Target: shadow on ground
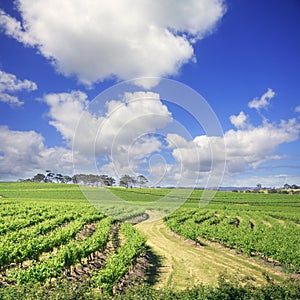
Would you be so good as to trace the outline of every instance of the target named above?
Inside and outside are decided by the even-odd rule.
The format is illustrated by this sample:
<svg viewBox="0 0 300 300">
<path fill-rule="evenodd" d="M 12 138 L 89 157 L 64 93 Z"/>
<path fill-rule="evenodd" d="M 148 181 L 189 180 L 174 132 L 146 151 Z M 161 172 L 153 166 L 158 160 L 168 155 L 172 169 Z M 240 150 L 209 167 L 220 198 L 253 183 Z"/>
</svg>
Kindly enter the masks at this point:
<svg viewBox="0 0 300 300">
<path fill-rule="evenodd" d="M 146 253 L 148 264 L 145 271 L 145 277 L 146 275 L 145 282 L 148 283 L 150 285 L 155 285 L 158 281 L 160 275 L 159 270 L 161 270 L 163 260 L 163 256 L 158 255 L 152 251 L 150 247 L 148 245 L 146 248 Z"/>
</svg>

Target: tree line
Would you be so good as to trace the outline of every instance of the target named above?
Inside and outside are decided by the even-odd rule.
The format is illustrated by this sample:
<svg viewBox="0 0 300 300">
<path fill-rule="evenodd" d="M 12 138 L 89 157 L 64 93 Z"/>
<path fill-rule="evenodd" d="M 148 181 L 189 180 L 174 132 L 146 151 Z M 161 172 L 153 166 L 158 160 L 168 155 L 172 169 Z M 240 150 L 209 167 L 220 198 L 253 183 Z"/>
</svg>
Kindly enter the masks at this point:
<svg viewBox="0 0 300 300">
<path fill-rule="evenodd" d="M 233 192 L 237 192 L 256 193 L 263 193 L 276 194 L 274 193 L 283 194 L 300 194 L 300 186 L 295 184 L 289 185 L 291 184 L 286 183 L 281 187 L 278 188 L 272 187 L 273 188 L 263 187 L 262 184 L 257 184 L 255 188 L 251 189 L 235 189 L 231 191 Z"/>
<path fill-rule="evenodd" d="M 31 178 L 26 179 L 20 181 L 33 182 L 58 183 L 73 184 L 78 184 L 98 186 L 112 186 L 116 184 L 116 179 L 108 175 L 102 174 L 103 175 L 87 174 L 76 174 L 72 176 L 65 175 L 58 173 L 53 172 L 50 170 L 46 170 L 44 175 L 43 173 L 38 173 Z M 125 174 L 119 178 L 119 185 L 127 188 L 131 188 L 138 185 L 141 189 L 148 181 L 148 180 L 144 175 L 132 176 Z"/>
</svg>

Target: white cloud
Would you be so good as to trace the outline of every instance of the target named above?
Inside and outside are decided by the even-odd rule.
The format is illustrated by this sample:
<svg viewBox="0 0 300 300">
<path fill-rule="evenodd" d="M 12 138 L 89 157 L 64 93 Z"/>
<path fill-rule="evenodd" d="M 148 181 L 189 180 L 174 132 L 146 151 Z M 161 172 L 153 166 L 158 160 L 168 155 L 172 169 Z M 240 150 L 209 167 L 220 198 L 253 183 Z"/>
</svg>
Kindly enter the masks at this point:
<svg viewBox="0 0 300 300">
<path fill-rule="evenodd" d="M 106 111 L 102 111 L 104 107 L 99 107 L 95 104 L 91 103 L 90 107 L 88 106 L 87 95 L 79 91 L 73 91 L 69 93 L 54 93 L 45 95 L 44 100 L 49 106 L 49 114 L 50 119 L 49 124 L 55 127 L 61 134 L 63 138 L 71 148 L 75 138 L 76 142 L 76 147 L 83 153 L 89 153 L 97 146 L 96 152 L 102 154 L 109 154 L 111 151 L 111 146 L 114 141 L 122 144 L 131 145 L 136 139 L 142 135 L 153 132 L 158 128 L 162 128 L 173 119 L 166 106 L 160 101 L 159 94 L 150 92 L 143 92 L 125 93 L 120 100 L 109 100 L 105 103 L 106 107 Z"/>
<path fill-rule="evenodd" d="M 21 101 L 15 96 L 10 94 L 15 94 L 23 90 L 28 91 L 32 91 L 37 89 L 37 84 L 27 79 L 23 80 L 18 79 L 14 74 L 7 73 L 3 71 L 0 70 L 0 102 L 8 103 L 9 104 L 13 106 L 20 106 L 24 104 L 25 103 Z"/>
<path fill-rule="evenodd" d="M 92 102 L 88 108 L 87 94 L 77 91 L 73 91 L 69 93 L 51 94 L 45 95 L 44 100 L 49 106 L 49 115 L 50 119 L 49 123 L 59 131 L 69 147 L 72 147 L 82 155 L 100 157 L 105 157 L 108 162 L 105 168 L 111 169 L 110 162 L 113 162 L 115 171 L 120 174 L 127 170 L 129 165 L 132 172 L 146 158 L 154 152 L 159 152 L 163 144 L 153 134 L 157 129 L 162 128 L 172 121 L 172 117 L 168 109 L 160 100 L 159 94 L 150 92 L 142 92 L 126 93 L 118 100 L 111 100 L 107 101 L 104 107 Z"/>
<path fill-rule="evenodd" d="M 33 82 L 26 79 L 22 81 L 22 80 L 17 79 L 15 75 L 11 74 L 5 72 L 0 70 L 0 91 L 15 92 L 22 90 L 32 91 L 37 89 L 37 85 Z"/>
<path fill-rule="evenodd" d="M 49 105 L 50 109 L 48 114 L 51 119 L 49 122 L 49 124 L 55 127 L 61 134 L 64 140 L 68 142 L 69 146 L 71 146 L 78 121 L 84 111 L 88 107 L 87 95 L 80 91 L 73 91 L 69 93 L 54 93 L 45 95 L 43 99 Z"/>
<path fill-rule="evenodd" d="M 49 148 L 45 145 L 43 137 L 34 131 L 17 131 L 11 130 L 6 126 L 0 126 L 0 180 L 12 180 L 27 177 L 31 177 L 38 172 L 43 172 L 47 169 L 68 174 L 72 174 L 73 166 L 73 157 L 71 151 L 62 147 L 57 147 Z M 87 162 L 81 157 L 83 162 Z"/>
<path fill-rule="evenodd" d="M 296 141 L 299 137 L 300 125 L 297 119 L 291 119 L 277 123 L 273 123 L 264 119 L 259 127 L 248 123 L 247 116 L 242 112 L 235 116 L 229 117 L 236 129 L 229 130 L 222 136 L 213 136 L 201 135 L 189 140 L 174 132 L 162 136 L 158 130 L 165 127 L 174 120 L 168 109 L 162 102 L 159 94 L 150 92 L 138 92 L 121 94 L 117 100 L 107 99 L 105 106 L 98 107 L 98 102 L 89 102 L 86 94 L 79 91 L 73 91 L 69 93 L 49 94 L 44 96 L 44 100 L 49 106 L 49 123 L 57 129 L 61 134 L 66 143 L 66 147 L 47 147 L 42 136 L 34 131 L 13 131 L 5 127 L 0 127 L 0 178 L 31 176 L 36 173 L 50 168 L 63 173 L 71 173 L 74 159 L 76 171 L 81 170 L 87 171 L 94 170 L 97 163 L 98 172 L 116 175 L 143 173 L 149 175 L 150 185 L 192 185 L 196 183 L 204 187 L 211 177 L 210 183 L 219 182 L 226 162 L 225 182 L 230 184 L 236 176 L 256 169 L 264 163 L 285 158 L 276 152 L 279 146 L 285 143 Z M 74 142 L 73 153 L 71 149 Z"/>
<path fill-rule="evenodd" d="M 214 172 L 218 172 L 218 168 L 223 168 L 224 158 L 226 161 L 226 171 L 228 174 L 241 173 L 248 168 L 254 169 L 258 166 L 265 162 L 273 160 L 281 160 L 281 156 L 274 154 L 279 145 L 297 140 L 300 132 L 300 125 L 294 118 L 287 121 L 282 121 L 278 124 L 274 124 L 265 122 L 260 126 L 256 127 L 252 126 L 243 129 L 226 131 L 223 137 L 219 137 L 203 135 L 195 137 L 192 141 L 183 141 L 182 137 L 168 136 L 167 139 L 180 140 L 179 147 L 175 148 L 170 142 L 171 147 L 174 147 L 172 153 L 177 163 L 182 165 L 184 171 L 198 171 L 200 175 L 210 171 L 214 169 Z M 226 153 L 224 147 L 224 142 L 226 147 Z"/>
<path fill-rule="evenodd" d="M 300 105 L 295 108 L 295 112 L 300 113 Z"/>
<path fill-rule="evenodd" d="M 279 145 L 297 140 L 300 132 L 300 126 L 294 118 L 287 121 L 282 121 L 278 124 L 274 124 L 265 122 L 261 126 L 255 127 L 252 126 L 244 130 L 230 130 L 225 133 L 224 138 L 226 146 L 226 152 L 228 171 L 231 172 L 240 172 L 248 167 L 255 168 L 264 162 L 276 159 L 279 157 L 273 155 Z"/>
<path fill-rule="evenodd" d="M 137 92 L 133 93 L 126 93 L 121 101 L 107 101 L 107 112 L 104 117 L 99 119 L 100 123 L 98 129 L 98 135 L 94 134 L 95 139 L 94 141 L 96 154 L 108 155 L 112 161 L 117 174 L 123 174 L 130 165 L 131 172 L 135 172 L 140 164 L 145 159 L 155 152 L 159 152 L 162 144 L 157 138 L 151 134 L 155 133 L 158 128 L 163 128 L 172 121 L 172 117 L 166 106 L 162 104 L 158 94 L 149 92 Z M 80 129 L 78 130 L 79 136 L 81 136 Z"/>
<path fill-rule="evenodd" d="M 0 91 L 0 102 L 6 103 L 12 106 L 21 106 L 25 103 L 21 101 L 15 96 L 12 96 L 6 93 L 1 93 Z"/>
<path fill-rule="evenodd" d="M 281 144 L 297 140 L 300 132 L 300 124 L 294 119 L 273 123 L 263 120 L 262 124 L 256 127 L 249 123 L 246 114 L 241 112 L 236 116 L 232 115 L 230 119 L 236 129 L 229 130 L 222 136 L 197 136 L 192 140 L 188 140 L 176 133 L 170 133 L 165 136 L 164 143 L 155 136 L 156 130 L 164 127 L 173 120 L 167 107 L 163 105 L 158 94 L 150 92 L 144 92 L 126 93 L 117 100 L 110 100 L 106 102 L 106 111 L 101 107 L 92 111 L 87 108 L 87 96 L 79 91 L 69 93 L 45 95 L 45 100 L 50 107 L 50 122 L 62 135 L 70 147 L 73 141 L 77 151 L 82 154 L 99 156 L 103 158 L 98 166 L 100 172 L 108 173 L 112 175 L 132 174 L 139 173 L 141 166 L 154 182 L 194 184 L 196 180 L 201 185 L 205 185 L 209 177 L 215 178 L 217 183 L 224 169 L 224 162 L 226 162 L 226 171 L 227 175 L 240 174 L 249 169 L 254 169 L 266 162 L 284 159 L 275 152 Z M 153 164 L 146 166 L 148 161 L 155 153 L 160 155 L 162 159 Z M 172 161 L 166 160 L 165 156 L 167 151 L 171 152 Z M 77 120 L 81 115 L 81 119 L 74 137 Z M 163 169 L 164 171 L 163 179 L 158 173 Z"/>
<path fill-rule="evenodd" d="M 169 134 L 168 134 L 166 138 L 168 143 L 168 147 L 171 148 L 178 148 L 185 147 L 187 142 L 186 142 L 185 138 L 177 134 L 171 133 Z"/>
<path fill-rule="evenodd" d="M 259 99 L 257 98 L 254 99 L 248 103 L 248 107 L 251 108 L 255 108 L 253 109 L 259 110 L 268 106 L 270 102 L 271 99 L 275 96 L 275 92 L 271 89 L 269 88 L 266 93 L 263 94 Z"/>
<path fill-rule="evenodd" d="M 218 164 L 223 165 L 225 158 L 225 153 L 224 142 L 222 137 L 217 137 L 204 135 L 200 136 L 196 136 L 193 140 L 189 141 L 184 140 L 184 139 L 176 134 L 167 134 L 167 140 L 172 142 L 169 142 L 169 147 L 173 148 L 172 154 L 177 164 L 180 165 L 183 170 L 201 173 L 210 171 L 213 165 Z M 174 148 L 175 143 L 173 141 L 179 140 L 181 142 L 176 146 Z"/>
<path fill-rule="evenodd" d="M 4 32 L 9 36 L 11 36 L 17 40 L 27 46 L 36 44 L 38 42 L 37 41 L 33 39 L 30 33 L 26 31 L 25 27 L 26 27 L 24 22 L 24 26 L 18 21 L 15 19 L 6 14 L 1 8 L 0 10 L 0 28 L 3 28 Z"/>
<path fill-rule="evenodd" d="M 248 118 L 242 110 L 239 114 L 240 115 L 235 116 L 235 115 L 230 116 L 230 122 L 237 128 L 241 128 L 245 127 L 247 119 Z"/>
<path fill-rule="evenodd" d="M 131 145 L 130 146 L 128 150 L 129 161 L 138 161 L 143 159 L 155 152 L 159 152 L 161 149 L 162 145 L 161 141 L 154 137 L 144 136 L 140 138 L 139 138 Z"/>
<path fill-rule="evenodd" d="M 104 0 L 100 2 L 89 0 L 79 0 L 75 2 L 71 0 L 60 1 L 56 0 L 43 1 L 27 0 L 17 0 L 17 6 L 22 18 L 22 23 L 0 11 L 0 25 L 7 35 L 11 36 L 26 45 L 30 45 L 38 48 L 40 53 L 51 61 L 58 71 L 67 76 L 75 74 L 81 82 L 88 84 L 114 76 L 120 79 L 129 79 L 144 76 L 164 76 L 176 74 L 182 65 L 194 59 L 193 43 L 211 33 L 214 29 L 226 10 L 223 0 L 188 0 L 184 1 L 170 0 L 163 1 L 155 0 Z M 144 85 L 150 85 L 148 81 Z"/>
</svg>

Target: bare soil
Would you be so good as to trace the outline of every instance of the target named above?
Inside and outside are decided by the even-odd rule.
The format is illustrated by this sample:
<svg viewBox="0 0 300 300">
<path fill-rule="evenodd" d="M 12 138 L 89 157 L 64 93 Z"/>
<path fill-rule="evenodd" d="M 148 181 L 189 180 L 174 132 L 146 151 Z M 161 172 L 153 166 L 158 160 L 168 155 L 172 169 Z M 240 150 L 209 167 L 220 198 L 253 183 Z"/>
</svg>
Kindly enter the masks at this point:
<svg viewBox="0 0 300 300">
<path fill-rule="evenodd" d="M 157 216 L 152 217 L 150 212 L 150 218 L 146 221 L 135 225 L 148 239 L 148 245 L 161 260 L 161 264 L 157 269 L 157 277 L 154 284 L 156 288 L 160 288 L 164 286 L 168 286 L 173 288 L 184 289 L 200 283 L 212 285 L 216 285 L 220 274 L 227 274 L 242 279 L 247 279 L 258 285 L 265 283 L 269 280 L 281 281 L 287 276 L 278 269 L 265 264 L 257 259 L 252 259 L 244 255 L 236 254 L 234 250 L 227 249 L 217 243 L 209 242 L 204 240 L 199 243 L 189 240 L 185 240 L 181 237 L 171 232 L 165 225 L 162 220 L 157 218 Z"/>
</svg>

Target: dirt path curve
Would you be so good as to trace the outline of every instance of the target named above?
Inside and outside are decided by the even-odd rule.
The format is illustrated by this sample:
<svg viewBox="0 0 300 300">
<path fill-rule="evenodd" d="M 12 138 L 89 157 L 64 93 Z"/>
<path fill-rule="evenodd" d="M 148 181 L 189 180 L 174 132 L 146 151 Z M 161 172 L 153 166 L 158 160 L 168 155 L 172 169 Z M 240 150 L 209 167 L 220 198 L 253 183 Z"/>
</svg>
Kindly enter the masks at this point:
<svg viewBox="0 0 300 300">
<path fill-rule="evenodd" d="M 270 277 L 277 280 L 281 278 L 272 268 L 266 268 L 254 260 L 241 255 L 237 255 L 232 251 L 214 245 L 200 246 L 195 245 L 192 241 L 186 241 L 173 234 L 165 225 L 161 219 L 150 213 L 150 217 L 148 220 L 138 224 L 136 226 L 148 239 L 148 244 L 152 249 L 156 255 L 162 257 L 162 264 L 158 269 L 159 274 L 157 282 L 155 286 L 160 289 L 163 286 L 168 286 L 180 289 L 192 286 L 197 283 L 212 284 L 216 284 L 219 274 L 225 272 L 230 275 L 241 277 L 251 277 L 258 284 L 266 282 L 262 272 L 267 271 Z"/>
</svg>

